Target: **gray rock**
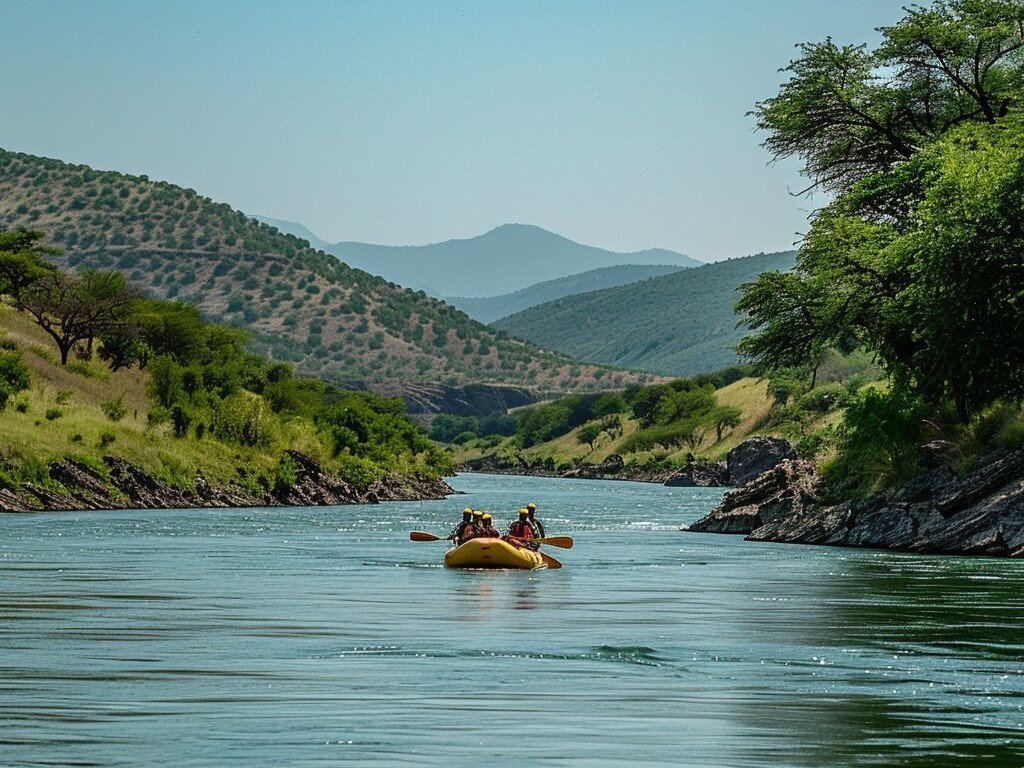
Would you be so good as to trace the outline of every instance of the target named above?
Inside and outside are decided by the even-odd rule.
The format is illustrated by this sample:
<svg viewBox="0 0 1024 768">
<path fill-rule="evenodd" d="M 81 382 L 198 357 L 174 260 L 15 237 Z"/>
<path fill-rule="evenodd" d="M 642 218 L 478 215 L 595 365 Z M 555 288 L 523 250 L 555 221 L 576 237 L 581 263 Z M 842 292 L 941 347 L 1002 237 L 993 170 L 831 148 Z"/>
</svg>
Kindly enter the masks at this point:
<svg viewBox="0 0 1024 768">
<path fill-rule="evenodd" d="M 816 502 L 820 479 L 809 461 L 795 459 L 786 459 L 742 486 L 726 493 L 718 507 L 688 529 L 699 532 L 748 534 L 766 524 L 804 511 Z"/>
<path fill-rule="evenodd" d="M 719 487 L 725 485 L 727 471 L 724 463 L 714 463 L 689 461 L 684 468 L 674 473 L 665 481 L 665 485 L 671 487 Z"/>
<path fill-rule="evenodd" d="M 776 466 L 785 459 L 796 459 L 796 454 L 791 444 L 786 440 L 774 437 L 756 436 L 747 439 L 728 452 L 726 460 L 728 484 L 736 486 L 740 486 Z"/>
</svg>

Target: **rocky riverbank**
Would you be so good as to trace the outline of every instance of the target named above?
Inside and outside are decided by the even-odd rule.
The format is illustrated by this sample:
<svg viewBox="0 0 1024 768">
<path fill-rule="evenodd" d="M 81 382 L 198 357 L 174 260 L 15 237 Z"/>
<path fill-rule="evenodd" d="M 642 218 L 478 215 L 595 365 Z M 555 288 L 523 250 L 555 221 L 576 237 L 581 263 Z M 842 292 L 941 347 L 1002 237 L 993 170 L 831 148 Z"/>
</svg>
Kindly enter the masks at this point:
<svg viewBox="0 0 1024 768">
<path fill-rule="evenodd" d="M 17 487 L 0 487 L 0 511 L 17 512 L 52 510 L 78 510 L 174 508 L 213 508 L 271 506 L 298 506 L 368 504 L 390 501 L 441 499 L 456 492 L 441 478 L 389 477 L 364 487 L 357 487 L 339 477 L 328 474 L 316 460 L 295 451 L 288 451 L 297 468 L 295 482 L 287 487 L 260 494 L 236 485 L 213 487 L 200 475 L 195 478 L 194 490 L 169 486 L 121 458 L 110 456 L 103 457 L 108 471 L 105 475 L 81 463 L 66 458 L 49 466 L 49 475 L 56 485 L 52 489 L 25 482 Z"/>
<path fill-rule="evenodd" d="M 730 451 L 725 460 L 718 462 L 701 461 L 691 458 L 682 468 L 654 469 L 626 462 L 623 456 L 611 453 L 602 463 L 592 464 L 585 463 L 567 469 L 557 470 L 542 463 L 531 464 L 520 457 L 506 457 L 486 456 L 470 460 L 456 469 L 461 472 L 577 479 L 617 480 L 663 484 L 672 487 L 723 487 L 739 485 L 786 459 L 796 458 L 792 446 L 786 441 L 778 438 L 757 436 L 747 439 Z"/>
<path fill-rule="evenodd" d="M 833 505 L 823 504 L 818 497 L 820 483 L 812 465 L 801 460 L 788 460 L 725 495 L 720 506 L 688 529 L 692 531 L 745 534 L 748 540 L 876 548 L 917 552 L 1010 557 L 1024 557 L 1024 449 L 1020 449 L 971 473 L 958 476 L 947 463 L 933 468 L 899 489 L 862 500 Z M 922 446 L 922 460 L 931 465 L 941 446 Z"/>
</svg>

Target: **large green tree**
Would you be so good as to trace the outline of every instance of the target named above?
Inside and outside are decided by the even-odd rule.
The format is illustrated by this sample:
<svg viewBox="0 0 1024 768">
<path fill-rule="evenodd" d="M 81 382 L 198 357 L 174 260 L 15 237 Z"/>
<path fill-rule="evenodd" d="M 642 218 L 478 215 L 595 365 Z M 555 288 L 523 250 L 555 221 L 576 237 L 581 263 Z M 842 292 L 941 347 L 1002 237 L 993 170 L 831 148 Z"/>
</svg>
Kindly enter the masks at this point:
<svg viewBox="0 0 1024 768">
<path fill-rule="evenodd" d="M 778 157 L 800 155 L 812 185 L 837 193 L 834 200 L 815 215 L 792 274 L 767 274 L 745 288 L 738 309 L 753 332 L 739 347 L 763 369 L 812 366 L 823 348 L 861 346 L 877 354 L 897 385 L 937 403 L 952 399 L 961 420 L 997 397 L 1022 395 L 1020 337 L 1024 307 L 1020 292 L 1022 242 L 1019 233 L 1021 147 L 1024 86 L 1024 4 L 1018 0 L 949 0 L 911 9 L 896 26 L 880 29 L 884 40 L 878 48 L 840 47 L 830 41 L 801 47 L 803 56 L 789 66 L 790 79 L 776 96 L 758 105 L 759 124 L 769 135 L 765 145 Z"/>
</svg>

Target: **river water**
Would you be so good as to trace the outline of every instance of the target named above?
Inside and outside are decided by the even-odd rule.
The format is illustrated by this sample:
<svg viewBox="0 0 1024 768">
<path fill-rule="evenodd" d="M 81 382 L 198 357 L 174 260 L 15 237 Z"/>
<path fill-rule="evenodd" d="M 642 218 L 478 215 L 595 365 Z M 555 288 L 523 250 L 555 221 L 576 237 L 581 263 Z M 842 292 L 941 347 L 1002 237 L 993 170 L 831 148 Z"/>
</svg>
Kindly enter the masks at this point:
<svg viewBox="0 0 1024 768">
<path fill-rule="evenodd" d="M 0 765 L 278 765 L 811 766 L 1024 764 L 1024 563 L 749 543 L 738 537 L 679 533 L 678 524 L 695 520 L 717 502 L 720 491 L 639 484 L 475 475 L 453 481 L 467 495 L 444 502 L 400 503 L 369 507 L 59 513 L 0 517 Z M 445 544 L 409 542 L 410 528 L 445 534 L 466 503 L 508 516 L 527 500 L 537 501 L 550 533 L 574 535 L 574 550 L 550 550 L 566 567 L 532 572 L 451 571 L 439 567 Z"/>
</svg>

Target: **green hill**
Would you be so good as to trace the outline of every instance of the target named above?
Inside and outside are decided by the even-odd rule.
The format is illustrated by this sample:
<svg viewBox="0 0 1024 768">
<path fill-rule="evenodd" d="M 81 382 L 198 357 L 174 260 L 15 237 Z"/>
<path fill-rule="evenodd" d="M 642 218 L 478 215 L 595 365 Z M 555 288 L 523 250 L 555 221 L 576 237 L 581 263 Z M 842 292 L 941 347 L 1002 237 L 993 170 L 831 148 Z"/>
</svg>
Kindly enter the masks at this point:
<svg viewBox="0 0 1024 768">
<path fill-rule="evenodd" d="M 42 229 L 64 253 L 59 265 L 118 268 L 143 290 L 159 298 L 177 298 L 197 305 L 208 318 L 247 329 L 253 334 L 252 349 L 272 359 L 294 363 L 298 370 L 345 386 L 356 382 L 371 388 L 397 382 L 442 382 L 451 386 L 477 382 L 510 383 L 548 391 L 603 388 L 636 380 L 639 375 L 580 364 L 520 341 L 508 339 L 444 303 L 349 266 L 335 258 L 225 205 L 173 184 L 0 150 L 0 227 Z"/>
<path fill-rule="evenodd" d="M 597 269 L 570 276 L 542 282 L 514 292 L 492 297 L 444 297 L 446 302 L 456 307 L 481 322 L 490 323 L 529 308 L 567 296 L 638 282 L 650 278 L 680 271 L 680 266 L 666 265 L 625 264 Z"/>
<path fill-rule="evenodd" d="M 529 309 L 496 322 L 492 326 L 547 348 L 585 361 L 653 371 L 665 375 L 685 376 L 726 367 L 738 361 L 731 347 L 743 336 L 733 312 L 738 285 L 754 280 L 761 272 L 792 269 L 796 260 L 794 251 L 750 256 L 701 266 L 637 283 L 563 298 Z"/>
</svg>

